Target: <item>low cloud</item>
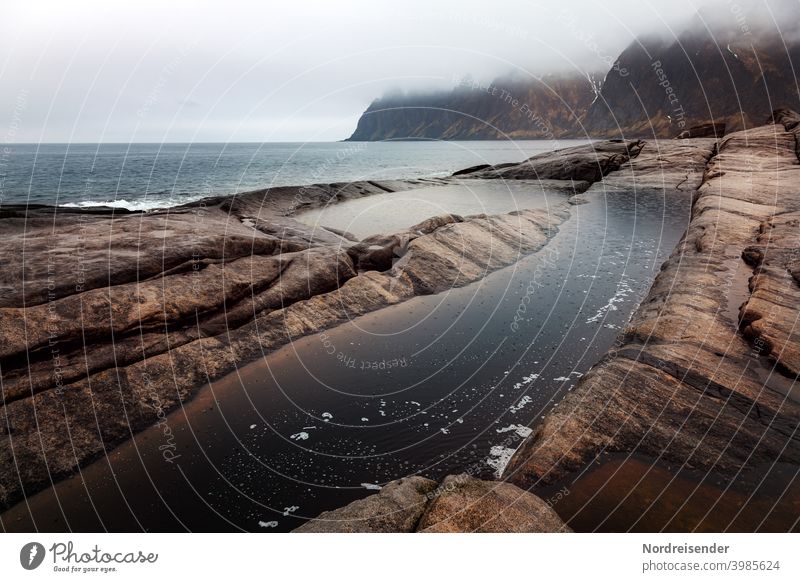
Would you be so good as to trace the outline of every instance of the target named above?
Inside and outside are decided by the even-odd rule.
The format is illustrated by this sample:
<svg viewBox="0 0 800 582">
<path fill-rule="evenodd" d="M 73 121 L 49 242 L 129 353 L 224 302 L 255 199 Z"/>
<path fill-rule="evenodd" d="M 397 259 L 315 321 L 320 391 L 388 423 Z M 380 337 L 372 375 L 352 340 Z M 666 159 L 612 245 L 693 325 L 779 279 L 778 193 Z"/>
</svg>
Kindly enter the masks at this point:
<svg viewBox="0 0 800 582">
<path fill-rule="evenodd" d="M 712 6 L 691 0 L 664 3 L 653 0 L 614 0 L 602 3 L 585 0 L 565 0 L 559 3 L 518 0 L 491 5 L 478 0 L 436 2 L 409 0 L 402 4 L 359 1 L 342 4 L 323 1 L 256 5 L 235 0 L 223 2 L 106 2 L 79 0 L 72 2 L 16 2 L 7 7 L 0 28 L 0 52 L 5 56 L 0 69 L 0 105 L 5 112 L 13 111 L 17 95 L 26 91 L 26 107 L 15 135 L 16 141 L 162 141 L 335 140 L 348 136 L 363 108 L 392 87 L 407 91 L 425 91 L 452 87 L 453 79 L 469 75 L 485 82 L 497 76 L 603 70 L 636 36 L 657 31 L 671 38 L 678 34 L 702 5 L 705 22 L 716 23 L 717 16 L 732 16 L 733 3 L 723 0 Z M 777 0 L 769 2 L 740 2 L 755 32 L 778 26 L 789 38 L 798 37 L 798 19 L 788 16 L 797 3 Z"/>
</svg>

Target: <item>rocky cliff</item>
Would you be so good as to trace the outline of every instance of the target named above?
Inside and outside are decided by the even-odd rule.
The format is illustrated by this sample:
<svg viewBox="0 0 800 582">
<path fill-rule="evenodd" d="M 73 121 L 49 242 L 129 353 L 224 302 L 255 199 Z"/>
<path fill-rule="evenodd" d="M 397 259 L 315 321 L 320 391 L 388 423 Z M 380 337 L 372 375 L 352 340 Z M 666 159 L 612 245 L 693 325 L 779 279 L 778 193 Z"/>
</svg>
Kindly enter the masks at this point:
<svg viewBox="0 0 800 582">
<path fill-rule="evenodd" d="M 675 38 L 643 37 L 623 51 L 603 82 L 599 97 L 591 106 L 582 121 L 583 130 L 591 136 L 642 135 L 674 137 L 691 127 L 707 121 L 724 124 L 728 132 L 762 125 L 776 106 L 797 107 L 800 102 L 793 65 L 800 57 L 800 46 L 793 32 L 782 33 L 761 23 L 763 19 L 752 10 L 737 19 L 731 10 L 717 10 L 711 14 L 705 9 L 700 11 L 687 28 Z M 800 19 L 800 10 L 796 4 L 790 12 L 796 20 Z M 793 27 L 793 21 L 783 25 Z"/>
<path fill-rule="evenodd" d="M 408 95 L 401 94 L 388 95 L 374 101 L 362 115 L 349 141 L 371 141 L 405 139 L 463 140 L 510 139 L 551 139 L 573 134 L 577 120 L 585 115 L 595 95 L 593 76 L 581 75 L 549 76 L 534 80 L 500 78 L 486 86 L 466 80 L 449 92 Z"/>
<path fill-rule="evenodd" d="M 372 103 L 361 117 L 350 140 L 365 141 L 400 139 L 539 139 L 603 137 L 675 137 L 694 126 L 711 121 L 733 131 L 762 125 L 775 107 L 800 108 L 795 66 L 800 60 L 800 37 L 796 24 L 800 19 L 800 5 L 787 2 L 781 11 L 781 22 L 771 22 L 756 4 L 747 9 L 727 4 L 703 9 L 678 36 L 647 36 L 634 40 L 608 71 L 600 74 L 548 76 L 541 79 L 497 79 L 488 85 L 466 81 L 451 91 L 407 96 L 387 96 Z"/>
</svg>

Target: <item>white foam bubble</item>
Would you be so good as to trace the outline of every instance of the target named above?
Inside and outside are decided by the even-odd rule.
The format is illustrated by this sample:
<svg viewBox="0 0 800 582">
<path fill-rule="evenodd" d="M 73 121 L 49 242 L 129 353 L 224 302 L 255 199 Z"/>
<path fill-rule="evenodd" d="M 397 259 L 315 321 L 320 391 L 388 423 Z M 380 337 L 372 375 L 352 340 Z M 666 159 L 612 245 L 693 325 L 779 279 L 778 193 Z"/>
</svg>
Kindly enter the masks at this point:
<svg viewBox="0 0 800 582">
<path fill-rule="evenodd" d="M 497 429 L 496 430 L 497 433 L 516 432 L 520 437 L 524 438 L 528 436 L 532 433 L 532 429 L 523 425 L 519 424 L 511 424 L 509 426 Z"/>
<path fill-rule="evenodd" d="M 515 413 L 521 410 L 528 404 L 532 402 L 532 398 L 526 395 L 521 398 L 516 405 L 510 406 L 510 412 Z"/>
<path fill-rule="evenodd" d="M 495 478 L 500 478 L 502 474 L 514 453 L 515 449 L 498 445 L 491 447 L 489 455 L 490 455 L 486 460 L 487 464 L 494 469 Z"/>
</svg>

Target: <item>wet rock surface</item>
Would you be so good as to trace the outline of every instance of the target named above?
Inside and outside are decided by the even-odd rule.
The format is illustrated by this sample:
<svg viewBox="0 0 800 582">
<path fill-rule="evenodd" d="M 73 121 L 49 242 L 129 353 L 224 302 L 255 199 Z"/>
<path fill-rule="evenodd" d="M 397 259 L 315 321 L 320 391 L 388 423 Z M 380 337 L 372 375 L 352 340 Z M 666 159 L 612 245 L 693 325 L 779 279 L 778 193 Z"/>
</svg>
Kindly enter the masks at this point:
<svg viewBox="0 0 800 582">
<path fill-rule="evenodd" d="M 571 531 L 552 508 L 541 498 L 510 483 L 480 480 L 464 474 L 447 476 L 438 489 L 442 492 L 430 502 L 418 525 L 418 531 L 428 533 L 453 533 L 468 532 L 491 533 L 526 533 L 567 532 Z"/>
<path fill-rule="evenodd" d="M 437 486 L 436 482 L 419 476 L 412 476 L 388 483 L 377 493 L 351 503 L 343 508 L 323 513 L 315 519 L 308 522 L 294 531 L 298 533 L 407 533 L 415 531 L 428 501 L 428 496 Z"/>
<path fill-rule="evenodd" d="M 523 533 L 571 531 L 545 501 L 509 483 L 486 481 L 464 474 L 447 477 L 440 483 L 417 476 L 398 480 L 385 485 L 380 492 L 336 510 L 324 513 L 294 531 L 300 533 L 329 533 L 342 532 L 383 533 L 401 533 L 514 532 Z"/>
<path fill-rule="evenodd" d="M 717 141 L 713 139 L 694 139 L 689 141 L 662 140 L 645 142 L 638 151 L 637 155 L 619 166 L 617 170 L 605 176 L 602 181 L 594 182 L 583 197 L 578 195 L 578 199 L 593 195 L 602 195 L 609 191 L 630 192 L 656 191 L 678 196 L 683 192 L 692 193 L 700 186 L 708 161 L 714 153 Z"/>
<path fill-rule="evenodd" d="M 594 368 L 523 443 L 509 463 L 503 477 L 525 489 L 556 483 L 610 453 L 635 454 L 712 475 L 722 484 L 736 481 L 740 476 L 779 463 L 800 466 L 799 407 L 795 383 L 798 370 L 796 320 L 800 301 L 795 254 L 798 247 L 797 213 L 800 208 L 800 166 L 797 155 L 797 135 L 791 131 L 791 116 L 782 116 L 788 125 L 770 125 L 729 135 L 723 139 L 701 173 L 694 170 L 683 187 L 696 180 L 696 198 L 689 227 L 621 337 L 616 348 Z"/>
<path fill-rule="evenodd" d="M 583 189 L 600 180 L 610 172 L 618 170 L 624 164 L 637 156 L 645 145 L 643 140 L 609 140 L 554 151 L 537 155 L 517 164 L 503 164 L 495 166 L 480 166 L 463 170 L 453 175 L 462 177 L 538 180 L 569 180 L 585 184 Z"/>
</svg>

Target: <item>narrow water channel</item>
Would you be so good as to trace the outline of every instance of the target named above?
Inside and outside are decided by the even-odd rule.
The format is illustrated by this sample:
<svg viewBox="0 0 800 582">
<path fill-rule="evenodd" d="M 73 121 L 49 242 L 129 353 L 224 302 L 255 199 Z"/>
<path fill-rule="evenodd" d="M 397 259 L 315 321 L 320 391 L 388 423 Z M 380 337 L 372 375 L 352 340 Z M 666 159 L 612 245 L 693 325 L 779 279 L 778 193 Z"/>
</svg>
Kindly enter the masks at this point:
<svg viewBox="0 0 800 582">
<path fill-rule="evenodd" d="M 24 501 L 1 515 L 4 530 L 147 531 L 289 531 L 307 519 L 368 494 L 385 482 L 413 473 L 435 478 L 469 468 L 489 478 L 500 472 L 518 443 L 611 345 L 685 229 L 689 219 L 690 199 L 671 194 L 629 192 L 592 195 L 589 203 L 572 207 L 572 215 L 544 251 L 471 285 L 439 295 L 418 298 L 357 319 L 329 331 L 296 342 L 203 389 L 188 404 L 168 416 L 164 425 L 150 428 L 74 476 Z M 166 425 L 175 448 L 171 464 L 163 459 Z"/>
</svg>

